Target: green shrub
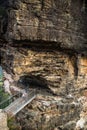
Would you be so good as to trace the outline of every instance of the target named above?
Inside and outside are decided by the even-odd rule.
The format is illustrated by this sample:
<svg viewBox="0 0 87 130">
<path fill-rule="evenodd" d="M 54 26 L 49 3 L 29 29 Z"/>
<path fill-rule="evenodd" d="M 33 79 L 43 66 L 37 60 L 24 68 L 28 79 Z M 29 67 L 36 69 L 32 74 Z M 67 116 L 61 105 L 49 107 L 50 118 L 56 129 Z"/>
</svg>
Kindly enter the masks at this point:
<svg viewBox="0 0 87 130">
<path fill-rule="evenodd" d="M 9 100 L 7 100 L 9 98 L 9 94 L 4 92 L 4 88 L 3 87 L 0 87 L 0 109 L 2 109 L 9 105 Z M 4 103 L 2 104 L 2 102 Z M 6 101 L 7 100 L 7 101 Z"/>
</svg>

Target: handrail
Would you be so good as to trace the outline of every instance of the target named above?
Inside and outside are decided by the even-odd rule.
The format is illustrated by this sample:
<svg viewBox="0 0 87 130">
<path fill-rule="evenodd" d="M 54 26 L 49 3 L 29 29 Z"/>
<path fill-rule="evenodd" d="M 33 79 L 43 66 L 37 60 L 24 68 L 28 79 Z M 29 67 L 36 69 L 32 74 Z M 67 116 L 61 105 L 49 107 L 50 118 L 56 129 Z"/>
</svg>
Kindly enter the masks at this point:
<svg viewBox="0 0 87 130">
<path fill-rule="evenodd" d="M 19 98 L 21 93 L 18 93 L 16 94 L 12 96 L 11 96 L 5 100 L 0 103 L 0 108 L 3 108 L 4 105 L 5 107 L 11 103 L 15 100 L 14 97 L 19 96 Z M 5 103 L 6 103 L 6 104 L 5 105 Z"/>
<path fill-rule="evenodd" d="M 30 93 L 25 97 L 21 97 L 22 100 L 23 98 L 24 102 L 20 102 L 20 105 L 21 105 L 27 102 L 27 101 L 35 96 L 35 92 L 33 91 Z M 9 109 L 15 105 L 13 104 L 11 104 Z M 19 104 L 17 105 L 16 103 L 16 108 Z M 9 107 L 8 105 L 7 107 Z M 18 109 L 19 109 L 19 108 L 18 107 Z"/>
<path fill-rule="evenodd" d="M 11 105 L 9 105 L 3 109 L 3 110 L 9 114 L 9 113 L 13 113 L 14 116 L 16 113 L 17 113 L 25 106 L 30 102 L 36 97 L 36 90 L 33 90 L 29 93 L 25 93 L 28 94 L 24 97 L 21 96 L 14 101 L 9 104 Z"/>
<path fill-rule="evenodd" d="M 20 94 L 18 93 L 16 94 L 12 96 L 11 96 L 5 100 L 0 103 L 0 105 L 12 98 Z"/>
<path fill-rule="evenodd" d="M 0 108 L 5 108 L 9 106 L 10 104 L 20 98 L 19 97 L 23 98 L 22 97 L 22 94 L 20 93 L 18 93 L 14 95 L 5 100 L 0 103 Z M 27 94 L 24 98 L 25 101 L 29 100 L 29 98 L 34 97 L 32 96 L 36 95 L 36 90 L 32 90 L 28 93 L 25 94 Z M 15 100 L 14 97 L 15 97 L 18 96 Z"/>
</svg>

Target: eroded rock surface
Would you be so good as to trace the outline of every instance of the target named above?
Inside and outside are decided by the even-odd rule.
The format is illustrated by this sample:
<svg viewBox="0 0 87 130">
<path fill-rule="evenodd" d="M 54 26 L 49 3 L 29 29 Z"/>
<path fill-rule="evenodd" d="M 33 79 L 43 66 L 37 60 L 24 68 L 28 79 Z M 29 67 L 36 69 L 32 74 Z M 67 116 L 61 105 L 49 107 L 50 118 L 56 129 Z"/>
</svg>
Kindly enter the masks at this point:
<svg viewBox="0 0 87 130">
<path fill-rule="evenodd" d="M 86 70 L 87 72 L 86 60 L 86 56 L 79 55 L 60 51 L 56 51 L 51 49 L 46 49 L 40 50 L 39 45 L 37 49 L 33 47 L 29 49 L 23 48 L 21 48 L 21 52 L 19 49 L 11 47 L 7 47 L 8 49 L 7 53 L 3 48 L 2 53 L 5 58 L 3 58 L 3 62 L 2 63 L 7 70 L 13 73 L 15 78 L 16 78 L 16 76 L 21 80 L 25 87 L 28 86 L 31 88 L 36 88 L 40 89 L 40 94 L 42 94 L 35 99 L 32 104 L 30 104 L 26 107 L 17 115 L 17 119 L 16 119 L 18 123 L 21 127 L 20 129 L 31 130 L 39 130 L 37 129 L 50 130 L 51 128 L 54 130 L 60 128 L 63 130 L 74 130 L 81 129 L 77 127 L 78 122 L 82 121 L 86 122 L 83 120 L 81 120 L 86 118 L 85 114 L 87 111 L 85 108 L 83 108 L 83 104 L 80 98 L 82 96 L 84 96 L 86 100 L 87 98 L 87 77 Z M 84 125 L 83 129 L 85 130 L 86 128 L 86 123 L 81 124 Z M 56 94 L 56 100 L 54 95 L 52 94 Z M 46 92 L 45 94 L 46 88 L 48 92 L 48 93 Z M 6 64 L 6 60 L 10 62 L 7 62 Z M 49 94 L 51 92 L 50 96 L 48 96 Z M 80 115 L 83 113 L 83 116 Z M 85 109 L 85 113 L 84 110 L 82 109 Z M 53 107 L 50 106 L 53 105 Z"/>
<path fill-rule="evenodd" d="M 70 130 L 75 129 L 76 123 L 79 119 L 78 115 L 80 114 L 81 110 L 81 104 L 80 102 L 73 99 L 75 97 L 71 98 L 65 98 L 58 96 L 60 97 L 54 97 L 46 95 L 45 96 L 39 95 L 38 95 L 36 99 L 29 105 L 25 108 L 26 112 L 23 110 L 17 115 L 16 119 L 20 124 L 24 124 L 22 126 L 23 129 L 28 130 L 32 130 L 30 129 L 37 130 L 41 129 L 44 130 L 48 130 L 52 129 L 53 130 L 57 129 L 66 130 Z"/>
<path fill-rule="evenodd" d="M 3 130 L 1 129 L 5 130 L 9 130 L 7 126 L 7 117 L 6 113 L 4 113 L 0 108 L 0 130 Z"/>
<path fill-rule="evenodd" d="M 74 93 L 75 92 L 80 91 L 80 92 L 85 94 L 87 90 L 87 81 L 86 83 L 87 77 L 87 73 L 86 56 L 82 56 L 80 53 L 79 55 L 77 54 L 72 52 L 59 50 L 59 51 L 56 50 L 51 48 L 50 50 L 48 46 L 42 49 L 41 46 L 37 46 L 37 48 L 33 47 L 28 49 L 29 48 L 22 49 L 24 48 L 18 48 L 8 47 L 8 46 L 4 49 L 2 49 L 2 63 L 5 69 L 13 74 L 15 78 L 18 77 L 18 79 L 23 80 L 24 83 L 25 81 L 25 87 L 26 85 L 35 86 L 39 86 L 43 88 L 47 87 L 47 88 L 51 89 L 54 93 L 59 94 L 65 95 Z"/>
<path fill-rule="evenodd" d="M 86 37 L 87 33 L 86 25 L 87 21 L 86 14 L 86 5 L 87 3 L 84 3 L 84 1 L 76 0 L 78 1 L 68 0 L 64 1 L 58 0 L 52 0 L 54 1 L 46 0 L 32 0 L 34 1 L 29 0 L 25 1 L 26 0 L 8 0 L 6 5 L 6 2 L 4 2 L 4 6 L 6 7 L 7 11 L 7 18 L 5 15 L 5 19 L 7 20 L 7 23 L 4 22 L 5 20 L 3 20 L 2 25 L 3 28 L 5 24 L 7 29 L 3 29 L 3 34 L 4 32 L 5 38 L 9 41 L 14 41 L 14 40 L 18 41 L 23 40 L 23 41 L 27 40 L 32 41 L 39 41 L 39 40 L 43 41 L 54 42 L 52 43 L 60 46 L 64 48 L 76 49 L 77 50 L 82 50 L 87 48 L 87 44 L 86 43 L 87 41 Z M 42 44 L 46 44 L 45 42 Z"/>
<path fill-rule="evenodd" d="M 23 129 L 27 130 L 27 128 L 31 130 L 37 130 L 41 129 L 46 130 L 56 130 L 60 129 L 64 130 L 68 130 L 81 129 L 78 127 L 83 127 L 84 130 L 87 129 L 85 118 L 83 119 L 84 114 L 81 117 L 81 113 L 86 113 L 87 111 L 82 104 L 78 99 L 84 96 L 87 100 L 87 16 L 86 18 L 87 12 L 87 2 L 83 0 L 50 0 L 8 0 L 7 2 L 1 3 L 6 11 L 4 16 L 3 14 L 0 21 L 0 36 L 5 39 L 9 43 L 4 43 L 0 41 L 4 46 L 1 50 L 1 55 L 3 68 L 5 68 L 8 72 L 13 74 L 16 80 L 22 81 L 24 86 L 37 87 L 41 90 L 41 94 L 46 88 L 51 93 L 51 97 L 45 101 L 44 100 L 46 95 L 43 97 L 44 99 L 42 100 L 41 97 L 34 101 L 33 105 L 26 107 L 23 111 L 23 113 L 19 113 L 18 118 L 20 125 L 24 125 Z M 53 94 L 62 98 L 60 103 L 58 99 L 55 101 L 54 100 Z M 51 101 L 55 102 L 54 108 L 51 109 Z M 82 126 L 78 124 L 82 121 L 83 122 Z M 41 100 L 40 105 L 39 104 L 39 99 Z M 34 109 L 34 104 L 36 105 Z M 23 119 L 20 118 L 23 117 Z"/>
</svg>

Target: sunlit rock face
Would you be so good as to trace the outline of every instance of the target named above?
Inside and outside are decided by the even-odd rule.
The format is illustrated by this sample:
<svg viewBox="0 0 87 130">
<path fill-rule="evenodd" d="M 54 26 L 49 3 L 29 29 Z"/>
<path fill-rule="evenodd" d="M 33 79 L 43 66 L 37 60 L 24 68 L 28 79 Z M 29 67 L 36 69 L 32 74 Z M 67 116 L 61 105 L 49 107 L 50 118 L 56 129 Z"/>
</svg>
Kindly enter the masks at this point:
<svg viewBox="0 0 87 130">
<path fill-rule="evenodd" d="M 25 49 L 21 47 L 19 48 L 8 47 L 2 50 L 2 64 L 3 66 L 7 71 L 12 73 L 16 76 L 20 78 L 20 76 L 22 76 L 27 75 L 28 79 L 27 77 L 28 86 L 29 84 L 31 87 L 33 82 L 34 86 L 39 86 L 43 88 L 47 87 L 51 89 L 55 94 L 62 95 L 60 94 L 65 95 L 74 94 L 74 92 L 78 91 L 78 94 L 86 95 L 87 97 L 87 90 L 85 89 L 87 84 L 87 57 L 79 54 L 73 54 L 75 53 L 68 50 L 68 51 L 57 50 L 49 47 L 48 46 L 45 48 L 39 45 L 37 47 L 33 46 L 33 42 L 32 45 L 32 47 L 26 48 Z M 37 83 L 35 82 L 39 82 L 39 84 Z"/>
<path fill-rule="evenodd" d="M 82 86 L 81 82 L 85 84 L 84 86 L 86 86 L 87 69 L 87 51 L 86 53 L 87 46 L 86 41 L 87 43 L 86 34 L 86 24 L 87 20 L 86 16 L 87 12 L 86 11 L 87 3 L 82 0 L 73 1 L 71 0 L 62 1 L 60 0 L 52 0 L 54 1 L 46 0 L 26 0 L 14 0 L 9 0 L 6 2 L 4 2 L 2 7 L 7 11 L 5 16 L 3 16 L 1 23 L 1 27 L 2 35 L 12 46 L 16 46 L 16 49 L 12 49 L 7 47 L 4 52 L 2 50 L 2 56 L 3 58 L 2 63 L 4 64 L 5 68 L 11 71 L 15 74 L 19 76 L 23 75 L 28 73 L 32 75 L 38 75 L 46 80 L 47 84 L 48 87 L 52 89 L 53 92 L 58 93 L 67 93 L 68 90 L 73 91 L 73 90 L 68 89 L 67 91 L 66 87 L 66 85 L 68 81 L 75 85 L 79 84 L 78 86 Z M 23 53 L 22 48 L 26 54 L 20 54 Z M 4 30 L 4 24 L 6 28 Z M 4 22 L 7 20 L 7 23 Z M 67 86 L 71 86 L 73 85 L 69 85 Z M 62 87 L 64 86 L 65 88 Z"/>
<path fill-rule="evenodd" d="M 87 12 L 86 6 L 87 8 L 87 3 L 84 3 L 84 0 L 8 0 L 7 2 L 3 3 L 3 7 L 6 7 L 6 11 L 4 16 L 1 19 L 0 25 L 1 29 L 1 36 L 8 42 L 10 46 L 5 46 L 1 50 L 2 65 L 8 72 L 13 74 L 15 78 L 21 79 L 21 77 L 26 75 L 28 78 L 24 77 L 25 80 L 28 86 L 39 86 L 40 88 L 45 90 L 46 86 L 54 94 L 61 97 L 57 97 L 58 104 L 57 111 L 57 115 L 53 117 L 53 113 L 51 117 L 48 112 L 46 116 L 47 122 L 44 119 L 44 123 L 48 124 L 52 117 L 52 123 L 55 127 L 58 126 L 58 129 L 66 130 L 81 129 L 77 127 L 81 126 L 79 122 L 80 122 L 85 114 L 87 110 L 81 112 L 82 106 L 85 108 L 80 101 L 80 96 L 87 99 L 87 16 Z M 37 119 L 30 121 L 32 116 L 27 120 L 31 123 L 29 126 L 34 122 L 36 126 L 34 128 L 38 127 Z M 58 98 L 63 97 L 62 105 L 59 103 Z M 63 115 L 63 111 L 58 114 L 59 110 L 65 110 Z M 36 128 L 36 130 L 41 129 L 42 126 Z M 36 115 L 35 111 L 40 108 L 35 109 L 32 107 Z M 64 122 L 60 123 L 64 116 Z M 84 123 L 84 130 L 87 128 Z M 38 122 L 42 119 L 38 118 Z M 80 113 L 83 114 L 83 116 L 80 116 Z M 38 98 L 41 100 L 42 96 Z M 36 98 L 38 103 L 40 101 Z M 75 106 L 69 106 L 73 104 Z M 68 107 L 68 110 L 64 109 Z M 32 113 L 29 110 L 28 113 Z M 45 117 L 45 114 L 41 115 Z M 43 130 L 47 130 L 44 127 Z M 40 109 L 39 111 L 44 111 Z M 50 117 L 48 121 L 48 116 Z M 44 97 L 43 101 L 46 98 Z M 36 118 L 37 116 L 33 116 Z M 79 107 L 78 102 L 80 105 Z M 50 128 L 50 123 L 49 126 Z M 76 129 L 75 128 L 76 125 Z"/>
<path fill-rule="evenodd" d="M 86 26 L 87 21 L 86 14 L 86 8 L 84 4 L 83 0 L 76 0 L 78 1 L 68 0 L 64 1 L 58 0 L 32 0 L 18 0 L 8 0 L 8 4 L 7 5 L 5 4 L 7 11 L 8 19 L 7 17 L 8 22 L 7 26 L 7 30 L 5 30 L 5 37 L 8 41 L 12 40 L 12 41 L 16 40 L 20 41 L 21 40 L 26 40 L 37 41 L 39 40 L 51 42 L 64 48 L 76 49 L 77 50 L 81 49 L 82 50 L 87 48 L 87 46 L 86 41 L 87 43 L 86 34 L 87 31 Z M 45 42 L 42 44 L 46 44 Z"/>
</svg>

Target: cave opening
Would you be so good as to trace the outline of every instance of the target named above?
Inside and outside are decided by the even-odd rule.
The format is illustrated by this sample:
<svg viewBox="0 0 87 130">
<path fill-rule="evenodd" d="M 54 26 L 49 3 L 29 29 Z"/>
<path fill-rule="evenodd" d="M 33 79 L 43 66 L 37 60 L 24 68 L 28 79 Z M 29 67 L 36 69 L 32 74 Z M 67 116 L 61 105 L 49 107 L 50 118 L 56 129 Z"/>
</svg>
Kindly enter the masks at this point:
<svg viewBox="0 0 87 130">
<path fill-rule="evenodd" d="M 32 73 L 28 73 L 30 74 L 26 74 L 21 76 L 20 77 L 17 83 L 17 86 L 21 88 L 26 90 L 26 92 L 29 88 L 29 90 L 33 89 L 37 90 L 37 92 L 43 95 L 51 95 L 49 96 L 53 95 L 56 96 L 56 94 L 48 87 L 48 83 L 47 80 L 40 75 L 33 75 Z"/>
</svg>

